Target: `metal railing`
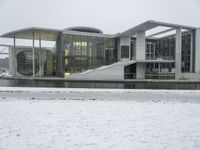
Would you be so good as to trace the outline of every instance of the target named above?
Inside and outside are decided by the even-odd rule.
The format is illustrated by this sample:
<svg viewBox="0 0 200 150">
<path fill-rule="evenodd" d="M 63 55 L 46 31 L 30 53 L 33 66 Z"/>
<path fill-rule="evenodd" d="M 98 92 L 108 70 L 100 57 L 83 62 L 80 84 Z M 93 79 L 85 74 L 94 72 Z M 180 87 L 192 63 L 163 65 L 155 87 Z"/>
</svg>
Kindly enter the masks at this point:
<svg viewBox="0 0 200 150">
<path fill-rule="evenodd" d="M 154 73 L 148 72 L 150 73 L 145 73 L 145 79 L 175 79 L 175 73 Z"/>
</svg>

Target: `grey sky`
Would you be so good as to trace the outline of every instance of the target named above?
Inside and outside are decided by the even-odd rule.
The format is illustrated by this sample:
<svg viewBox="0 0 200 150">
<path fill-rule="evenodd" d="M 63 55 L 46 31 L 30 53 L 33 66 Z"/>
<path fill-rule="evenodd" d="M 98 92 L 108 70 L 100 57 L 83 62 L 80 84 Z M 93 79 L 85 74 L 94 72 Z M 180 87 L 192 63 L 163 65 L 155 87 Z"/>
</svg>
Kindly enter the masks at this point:
<svg viewBox="0 0 200 150">
<path fill-rule="evenodd" d="M 91 26 L 95 27 L 100 28 L 106 33 L 110 33 L 112 34 L 123 31 L 129 28 L 147 20 L 154 20 L 175 23 L 195 26 L 200 27 L 200 0 L 97 0 L 30 0 L 0 0 L 0 18 L 1 22 L 0 29 L 0 34 L 16 29 L 27 27 L 36 26 L 43 27 L 56 28 L 60 29 L 71 26 L 83 25 L 84 26 Z"/>
<path fill-rule="evenodd" d="M 102 29 L 105 33 L 110 34 L 114 34 L 125 30 L 143 22 L 147 20 L 154 20 L 179 24 L 188 25 L 196 27 L 200 27 L 200 0 L 0 0 L 0 35 L 7 32 L 18 29 L 26 27 L 45 27 L 52 28 L 61 29 L 72 26 L 87 26 L 96 27 Z M 0 38 L 0 43 L 2 41 Z"/>
</svg>

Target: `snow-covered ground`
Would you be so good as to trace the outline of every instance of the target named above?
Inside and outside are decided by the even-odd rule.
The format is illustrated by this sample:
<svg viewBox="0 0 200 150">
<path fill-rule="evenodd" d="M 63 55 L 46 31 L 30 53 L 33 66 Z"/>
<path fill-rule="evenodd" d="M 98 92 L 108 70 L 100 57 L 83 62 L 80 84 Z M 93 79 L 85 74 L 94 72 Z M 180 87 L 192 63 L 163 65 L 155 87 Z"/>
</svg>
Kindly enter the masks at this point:
<svg viewBox="0 0 200 150">
<path fill-rule="evenodd" d="M 75 89 L 53 88 L 5 88 L 0 88 L 0 150 L 134 150 L 190 150 L 200 150 L 200 91 L 166 90 L 129 90 L 117 89 L 113 90 L 109 89 Z"/>
</svg>

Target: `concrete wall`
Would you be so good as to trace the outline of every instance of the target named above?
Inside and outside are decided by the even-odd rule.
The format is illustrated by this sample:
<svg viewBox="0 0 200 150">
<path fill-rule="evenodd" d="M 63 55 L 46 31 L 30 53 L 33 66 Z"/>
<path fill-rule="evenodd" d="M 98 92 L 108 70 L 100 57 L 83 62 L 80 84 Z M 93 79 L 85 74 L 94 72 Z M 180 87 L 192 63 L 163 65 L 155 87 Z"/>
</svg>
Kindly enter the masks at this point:
<svg viewBox="0 0 200 150">
<path fill-rule="evenodd" d="M 32 51 L 32 49 L 28 48 L 15 48 L 15 50 L 14 52 L 14 48 L 9 48 L 9 73 L 13 76 L 17 75 L 15 76 L 20 77 L 24 77 L 24 75 L 23 75 L 18 72 L 17 71 L 17 60 L 16 58 L 18 53 L 19 53 L 26 50 Z M 43 55 L 45 54 L 46 56 L 46 52 L 44 53 L 39 53 L 41 52 L 37 49 L 35 49 L 35 53 L 39 55 L 40 59 L 40 60 L 45 59 L 47 62 L 47 73 L 48 75 L 52 75 L 53 69 L 53 56 L 51 52 L 48 52 L 47 57 Z M 40 67 L 39 71 L 38 72 L 35 76 L 40 76 L 44 74 L 44 67 Z"/>
<path fill-rule="evenodd" d="M 10 47 L 9 50 L 9 73 L 13 76 L 21 77 L 25 76 L 17 72 L 17 54 L 25 50 L 17 48 L 15 48 L 15 49 Z"/>
<path fill-rule="evenodd" d="M 123 80 L 124 78 L 124 66 L 119 63 L 115 63 L 115 64 L 107 66 L 103 66 L 99 68 L 92 70 L 87 71 L 82 73 L 77 73 L 72 75 L 68 77 L 68 79 L 75 80 Z"/>
<path fill-rule="evenodd" d="M 144 51 L 146 51 L 145 36 L 145 31 L 139 32 L 138 30 L 138 33 L 136 35 L 136 60 L 145 60 L 145 56 L 146 52 Z"/>
<path fill-rule="evenodd" d="M 200 73 L 200 29 L 198 29 L 196 30 L 195 41 L 196 41 L 195 44 L 195 71 L 196 73 Z"/>
<path fill-rule="evenodd" d="M 180 78 L 178 79 L 183 80 L 200 80 L 200 73 L 181 73 L 180 76 Z"/>
</svg>

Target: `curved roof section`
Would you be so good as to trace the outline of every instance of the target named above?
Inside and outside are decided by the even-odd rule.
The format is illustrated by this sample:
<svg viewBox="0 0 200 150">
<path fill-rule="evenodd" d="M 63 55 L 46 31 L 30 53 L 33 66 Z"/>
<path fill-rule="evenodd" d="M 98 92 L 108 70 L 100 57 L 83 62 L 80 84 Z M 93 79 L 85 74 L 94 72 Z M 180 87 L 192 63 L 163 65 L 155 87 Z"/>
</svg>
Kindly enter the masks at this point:
<svg viewBox="0 0 200 150">
<path fill-rule="evenodd" d="M 97 28 L 90 27 L 78 26 L 74 26 L 76 27 L 72 27 L 66 28 L 62 31 L 69 30 L 81 32 L 94 33 L 101 33 L 102 35 L 103 31 Z"/>
</svg>

